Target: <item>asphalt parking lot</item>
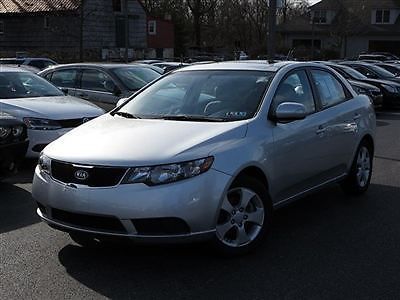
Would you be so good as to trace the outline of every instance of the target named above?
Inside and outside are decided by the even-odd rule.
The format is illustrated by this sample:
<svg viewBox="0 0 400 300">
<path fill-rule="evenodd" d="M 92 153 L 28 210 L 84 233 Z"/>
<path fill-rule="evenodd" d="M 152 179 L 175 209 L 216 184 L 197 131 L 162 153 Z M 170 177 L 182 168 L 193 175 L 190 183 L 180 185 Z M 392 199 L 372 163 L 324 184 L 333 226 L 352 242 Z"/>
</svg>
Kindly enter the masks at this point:
<svg viewBox="0 0 400 300">
<path fill-rule="evenodd" d="M 344 195 L 339 187 L 335 186 L 297 202 L 276 212 L 272 230 L 267 242 L 255 252 L 243 257 L 230 259 L 218 257 L 202 244 L 167 246 L 140 246 L 129 243 L 117 244 L 94 250 L 83 248 L 73 243 L 66 234 L 54 230 L 38 220 L 30 193 L 34 162 L 26 162 L 21 173 L 0 184 L 0 299 L 87 299 L 112 298 L 151 299 L 165 298 L 176 299 L 399 299 L 400 292 L 400 112 L 378 113 L 375 163 L 371 187 L 367 194 L 359 198 L 352 198 Z"/>
</svg>

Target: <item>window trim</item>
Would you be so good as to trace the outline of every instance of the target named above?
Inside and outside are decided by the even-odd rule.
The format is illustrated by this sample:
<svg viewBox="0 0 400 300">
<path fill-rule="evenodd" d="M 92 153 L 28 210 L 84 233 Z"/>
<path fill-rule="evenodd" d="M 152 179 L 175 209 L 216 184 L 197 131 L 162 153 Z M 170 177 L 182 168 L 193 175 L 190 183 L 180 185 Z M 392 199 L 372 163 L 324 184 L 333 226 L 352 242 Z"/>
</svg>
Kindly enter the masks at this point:
<svg viewBox="0 0 400 300">
<path fill-rule="evenodd" d="M 375 24 L 391 24 L 391 9 L 380 8 L 375 10 Z M 385 19 L 385 12 L 388 12 L 388 19 L 386 22 Z M 380 17 L 381 21 L 378 22 L 378 12 L 380 12 Z"/>
<path fill-rule="evenodd" d="M 148 34 L 151 35 L 157 35 L 157 24 L 156 20 L 149 20 L 148 23 Z M 151 30 L 151 26 L 150 24 L 154 25 L 153 26 L 153 30 Z"/>
<path fill-rule="evenodd" d="M 315 92 L 313 88 L 313 86 L 312 82 L 308 73 L 308 67 L 300 67 L 291 70 L 285 74 L 285 75 L 280 81 L 278 85 L 273 94 L 268 111 L 268 119 L 275 122 L 275 118 L 273 112 L 274 100 L 281 84 L 290 76 L 294 73 L 301 71 L 304 71 L 305 74 L 310 88 L 314 103 L 315 108 L 314 112 L 311 112 L 307 114 L 306 118 L 309 116 L 314 114 L 320 111 L 319 107 L 319 103 L 317 100 Z"/>
<path fill-rule="evenodd" d="M 318 103 L 318 107 L 319 107 L 318 111 L 323 111 L 327 109 L 331 108 L 348 101 L 353 99 L 353 96 L 349 90 L 345 85 L 340 78 L 337 77 L 334 73 L 329 70 L 323 68 L 313 67 L 309 67 L 308 70 L 311 82 L 312 88 L 314 90 Z M 334 77 L 339 83 L 342 87 L 344 91 L 345 95 L 345 99 L 341 101 L 328 106 L 323 106 L 322 101 L 319 94 L 318 89 L 313 79 L 312 71 L 322 71 L 327 73 Z"/>
<path fill-rule="evenodd" d="M 44 16 L 44 20 L 43 23 L 44 21 L 43 25 L 44 29 L 50 29 L 50 21 L 49 16 Z"/>
</svg>

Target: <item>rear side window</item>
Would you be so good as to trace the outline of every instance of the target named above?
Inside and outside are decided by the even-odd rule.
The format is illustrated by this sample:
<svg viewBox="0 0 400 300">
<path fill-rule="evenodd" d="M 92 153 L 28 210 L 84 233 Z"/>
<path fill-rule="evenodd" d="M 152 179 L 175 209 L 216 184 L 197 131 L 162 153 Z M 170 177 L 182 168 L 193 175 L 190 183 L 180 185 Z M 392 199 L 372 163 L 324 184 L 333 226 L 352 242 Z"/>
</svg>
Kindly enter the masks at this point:
<svg viewBox="0 0 400 300">
<path fill-rule="evenodd" d="M 114 87 L 115 89 L 115 85 L 113 81 L 110 76 L 100 71 L 96 70 L 91 70 L 87 69 L 89 70 L 84 70 L 82 74 L 81 84 L 81 88 L 87 90 L 99 91 L 104 92 L 110 92 Z"/>
<path fill-rule="evenodd" d="M 333 75 L 328 72 L 320 70 L 312 70 L 311 72 L 314 84 L 315 84 L 323 109 L 324 108 L 330 107 L 347 100 L 346 91 L 342 85 Z"/>
<path fill-rule="evenodd" d="M 78 71 L 77 69 L 64 69 L 66 70 L 61 70 L 50 73 L 51 74 L 49 78 L 48 78 L 49 74 L 44 77 L 48 79 L 51 78 L 51 82 L 55 85 L 59 87 L 71 88 L 75 88 Z"/>
</svg>

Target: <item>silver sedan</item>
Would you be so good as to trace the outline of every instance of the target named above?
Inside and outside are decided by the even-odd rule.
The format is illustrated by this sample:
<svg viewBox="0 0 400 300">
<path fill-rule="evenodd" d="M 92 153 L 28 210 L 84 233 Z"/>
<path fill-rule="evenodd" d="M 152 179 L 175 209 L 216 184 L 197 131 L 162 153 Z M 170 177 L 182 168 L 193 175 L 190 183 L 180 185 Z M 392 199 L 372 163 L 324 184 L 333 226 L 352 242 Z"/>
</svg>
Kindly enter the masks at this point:
<svg viewBox="0 0 400 300">
<path fill-rule="evenodd" d="M 369 98 L 363 95 L 357 95 L 346 80 L 330 68 L 319 64 L 290 62 L 271 64 L 256 62 L 240 63 L 229 62 L 192 66 L 172 72 L 147 86 L 114 110 L 68 133 L 44 149 L 35 172 L 32 194 L 38 205 L 38 213 L 42 220 L 57 228 L 68 232 L 75 241 L 83 245 L 97 243 L 105 237 L 126 237 L 143 241 L 211 240 L 218 250 L 228 254 L 238 254 L 249 251 L 262 241 L 269 227 L 273 210 L 329 184 L 340 183 L 344 191 L 351 194 L 360 194 L 367 191 L 371 178 L 374 148 L 375 114 Z"/>
</svg>

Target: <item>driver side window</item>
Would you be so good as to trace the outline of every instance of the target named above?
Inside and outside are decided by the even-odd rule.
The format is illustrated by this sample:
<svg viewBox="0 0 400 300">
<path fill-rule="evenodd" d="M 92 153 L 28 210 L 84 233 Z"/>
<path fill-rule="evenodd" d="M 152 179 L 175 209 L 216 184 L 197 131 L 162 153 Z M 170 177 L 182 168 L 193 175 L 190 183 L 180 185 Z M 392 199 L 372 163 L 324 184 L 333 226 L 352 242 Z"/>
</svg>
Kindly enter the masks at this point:
<svg viewBox="0 0 400 300">
<path fill-rule="evenodd" d="M 307 114 L 315 113 L 315 104 L 311 89 L 308 78 L 304 70 L 299 70 L 291 73 L 280 83 L 273 100 L 273 104 L 274 111 L 278 106 L 278 105 L 284 102 L 293 102 L 303 104 L 305 107 Z"/>
</svg>

